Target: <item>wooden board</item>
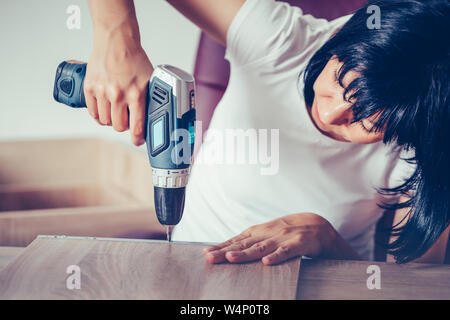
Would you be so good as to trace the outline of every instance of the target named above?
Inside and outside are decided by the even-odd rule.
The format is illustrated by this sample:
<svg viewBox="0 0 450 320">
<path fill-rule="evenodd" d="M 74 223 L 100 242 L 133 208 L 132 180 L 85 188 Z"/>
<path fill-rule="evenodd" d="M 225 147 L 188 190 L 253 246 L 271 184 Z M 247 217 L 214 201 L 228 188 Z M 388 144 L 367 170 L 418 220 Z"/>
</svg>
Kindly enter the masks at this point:
<svg viewBox="0 0 450 320">
<path fill-rule="evenodd" d="M 20 254 L 21 254 L 24 249 L 25 251 L 25 248 L 21 247 L 0 247 L 0 270 L 1 270 L 5 267 L 12 261 Z"/>
<path fill-rule="evenodd" d="M 36 239 L 12 262 L 0 272 L 0 299 L 284 299 L 295 299 L 300 265 L 301 260 L 297 258 L 276 266 L 265 266 L 259 261 L 246 264 L 211 264 L 207 262 L 201 251 L 205 244 L 184 243 L 168 243 L 164 241 L 146 240 L 100 239 L 91 239 L 71 237 L 52 237 L 44 236 Z M 66 280 L 70 275 L 66 273 L 67 266 L 78 265 L 81 272 L 80 280 L 81 288 L 71 290 L 66 287 Z"/>
<path fill-rule="evenodd" d="M 361 299 L 404 300 L 431 299 L 450 300 L 450 266 L 446 265 L 414 263 L 400 264 L 370 261 L 319 260 L 303 260 L 299 280 L 298 299 L 313 300 Z M 380 272 L 380 289 L 367 289 L 367 279 L 372 273 L 368 273 L 368 266 L 378 265 Z"/>
</svg>

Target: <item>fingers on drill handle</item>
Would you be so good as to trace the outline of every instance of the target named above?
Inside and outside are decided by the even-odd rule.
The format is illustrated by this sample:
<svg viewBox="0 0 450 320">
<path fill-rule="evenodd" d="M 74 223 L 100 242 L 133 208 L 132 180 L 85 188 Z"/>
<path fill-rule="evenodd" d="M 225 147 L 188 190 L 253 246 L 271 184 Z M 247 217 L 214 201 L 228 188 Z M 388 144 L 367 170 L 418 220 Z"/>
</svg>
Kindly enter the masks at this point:
<svg viewBox="0 0 450 320">
<path fill-rule="evenodd" d="M 146 108 L 145 101 L 146 98 L 144 94 L 139 95 L 132 98 L 128 107 L 129 113 L 129 119 L 131 139 L 133 144 L 137 146 L 141 145 L 145 143 L 144 135 L 145 129 L 144 130 L 145 122 L 145 112 Z"/>
<path fill-rule="evenodd" d="M 101 125 L 113 126 L 114 130 L 121 132 L 130 129 L 131 139 L 132 143 L 137 146 L 141 145 L 145 143 L 144 134 L 145 110 L 145 95 L 138 95 L 131 101 L 129 106 L 128 106 L 116 98 L 110 100 L 105 96 L 93 94 L 92 90 L 87 90 L 87 93 L 85 97 L 88 110 L 90 115 Z"/>
<path fill-rule="evenodd" d="M 117 132 L 121 132 L 125 131 L 129 128 L 128 117 L 128 109 L 126 104 L 122 103 L 115 103 L 115 104 L 111 106 L 111 115 L 113 129 L 114 128 Z"/>
<path fill-rule="evenodd" d="M 97 102 L 96 98 L 91 94 L 87 93 L 89 92 L 87 90 L 85 94 L 85 99 L 88 111 L 91 117 L 95 120 L 100 124 L 98 111 Z"/>
<path fill-rule="evenodd" d="M 97 104 L 99 119 L 100 124 L 105 125 L 111 125 L 111 106 L 110 102 L 105 98 L 107 97 L 102 97 L 101 99 L 97 98 Z"/>
</svg>

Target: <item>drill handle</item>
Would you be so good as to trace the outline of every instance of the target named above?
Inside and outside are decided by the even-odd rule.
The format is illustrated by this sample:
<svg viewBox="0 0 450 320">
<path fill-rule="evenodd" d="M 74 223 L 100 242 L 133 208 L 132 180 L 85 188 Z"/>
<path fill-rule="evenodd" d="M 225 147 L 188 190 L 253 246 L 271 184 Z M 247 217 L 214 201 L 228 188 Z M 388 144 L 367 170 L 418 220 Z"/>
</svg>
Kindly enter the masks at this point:
<svg viewBox="0 0 450 320">
<path fill-rule="evenodd" d="M 84 91 L 84 79 L 85 77 L 87 64 L 82 62 L 72 60 L 70 61 L 65 61 L 59 64 L 56 73 L 53 93 L 54 99 L 58 102 L 63 103 L 74 108 L 85 108 L 86 106 Z"/>
</svg>

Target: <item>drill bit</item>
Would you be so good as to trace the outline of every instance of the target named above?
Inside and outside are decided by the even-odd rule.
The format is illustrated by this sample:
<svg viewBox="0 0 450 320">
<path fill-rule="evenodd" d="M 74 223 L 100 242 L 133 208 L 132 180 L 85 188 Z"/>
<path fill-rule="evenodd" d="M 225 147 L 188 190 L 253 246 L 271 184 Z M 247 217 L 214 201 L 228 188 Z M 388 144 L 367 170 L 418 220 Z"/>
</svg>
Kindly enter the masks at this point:
<svg viewBox="0 0 450 320">
<path fill-rule="evenodd" d="M 171 242 L 171 238 L 172 234 L 173 226 L 166 226 L 166 237 L 168 242 Z"/>
</svg>

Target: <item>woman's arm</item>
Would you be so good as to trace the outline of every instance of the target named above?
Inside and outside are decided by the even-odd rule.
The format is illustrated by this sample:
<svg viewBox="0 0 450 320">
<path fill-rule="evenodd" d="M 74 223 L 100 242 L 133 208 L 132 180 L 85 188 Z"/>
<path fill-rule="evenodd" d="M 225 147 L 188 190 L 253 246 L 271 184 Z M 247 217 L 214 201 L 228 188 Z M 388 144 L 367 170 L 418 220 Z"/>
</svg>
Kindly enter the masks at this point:
<svg viewBox="0 0 450 320">
<path fill-rule="evenodd" d="M 209 248 L 205 248 L 203 252 L 208 261 L 212 263 L 219 263 L 227 260 L 233 263 L 238 263 L 251 261 L 261 259 L 263 263 L 267 265 L 278 264 L 291 258 L 304 255 L 311 257 L 319 257 L 331 259 L 345 259 L 360 260 L 359 256 L 354 250 L 338 233 L 327 220 L 316 214 L 310 213 L 299 213 L 290 215 L 262 224 L 251 227 L 239 235 L 221 244 Z"/>
<path fill-rule="evenodd" d="M 144 143 L 144 128 L 146 93 L 147 85 L 153 71 L 153 67 L 141 45 L 139 28 L 135 12 L 133 0 L 90 0 L 89 5 L 94 27 L 94 43 L 93 50 L 89 59 L 84 87 L 86 102 L 90 115 L 101 125 L 112 125 L 115 130 L 120 132 L 130 129 L 131 139 L 136 146 Z M 233 19 L 245 0 L 169 0 L 173 6 L 204 31 L 221 43 L 225 44 L 228 29 Z"/>
<path fill-rule="evenodd" d="M 87 107 L 91 116 L 103 125 L 112 125 L 115 130 L 120 132 L 130 129 L 132 141 L 136 146 L 144 143 L 144 133 L 146 90 L 148 82 L 153 71 L 153 67 L 141 46 L 139 29 L 132 0 L 90 0 L 89 5 L 94 28 L 94 41 L 93 50 L 88 62 L 86 77 L 84 83 L 84 89 Z"/>
<path fill-rule="evenodd" d="M 226 38 L 228 29 L 233 19 L 246 0 L 168 0 L 169 3 L 187 18 L 210 36 L 223 45 L 226 46 Z"/>
<path fill-rule="evenodd" d="M 412 261 L 412 262 L 425 263 L 429 263 L 442 264 L 445 259 L 447 245 L 450 231 L 450 227 L 448 227 L 441 235 L 438 239 L 428 251 L 422 256 Z M 404 208 L 396 211 L 394 216 L 393 223 L 393 227 L 402 226 L 406 223 L 407 219 L 406 217 L 408 212 L 409 208 Z M 394 256 L 387 254 L 387 262 L 395 262 Z M 406 196 L 402 196 L 399 201 L 401 203 L 405 202 L 408 200 Z M 391 244 L 397 237 L 391 236 L 390 239 Z"/>
</svg>

